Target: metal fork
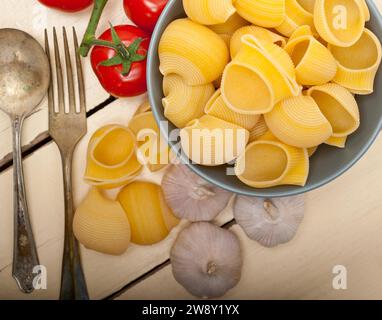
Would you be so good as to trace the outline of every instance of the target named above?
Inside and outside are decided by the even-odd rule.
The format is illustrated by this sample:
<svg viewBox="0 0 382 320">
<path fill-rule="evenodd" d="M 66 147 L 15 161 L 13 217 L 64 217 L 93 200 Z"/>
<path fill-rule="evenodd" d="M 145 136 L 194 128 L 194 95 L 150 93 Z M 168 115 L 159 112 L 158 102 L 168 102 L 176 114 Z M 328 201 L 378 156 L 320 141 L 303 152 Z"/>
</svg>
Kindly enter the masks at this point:
<svg viewBox="0 0 382 320">
<path fill-rule="evenodd" d="M 56 68 L 58 107 L 56 112 L 54 98 L 54 91 L 52 82 L 49 91 L 49 133 L 59 148 L 62 160 L 64 187 L 65 209 L 65 233 L 60 295 L 60 299 L 65 300 L 82 300 L 89 299 L 84 274 L 82 269 L 78 242 L 75 238 L 72 229 L 74 210 L 72 191 L 72 160 L 75 147 L 87 131 L 86 107 L 84 81 L 80 57 L 78 53 L 78 41 L 75 29 L 73 28 L 74 47 L 76 52 L 77 86 L 78 86 L 79 106 L 79 110 L 76 110 L 76 104 L 74 78 L 66 29 L 63 27 L 63 32 L 66 72 L 68 95 L 68 101 L 69 113 L 65 112 L 65 99 L 63 79 L 63 71 L 61 63 L 59 47 L 55 28 L 53 28 L 54 46 L 54 57 Z M 47 53 L 50 58 L 49 42 L 47 30 L 45 30 L 45 44 Z"/>
</svg>

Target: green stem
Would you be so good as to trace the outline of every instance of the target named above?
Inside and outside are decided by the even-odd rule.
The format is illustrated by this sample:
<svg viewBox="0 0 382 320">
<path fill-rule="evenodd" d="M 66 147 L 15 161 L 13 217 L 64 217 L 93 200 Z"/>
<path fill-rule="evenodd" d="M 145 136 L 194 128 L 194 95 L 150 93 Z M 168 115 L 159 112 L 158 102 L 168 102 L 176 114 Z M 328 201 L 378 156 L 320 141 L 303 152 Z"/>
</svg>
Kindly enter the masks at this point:
<svg viewBox="0 0 382 320">
<path fill-rule="evenodd" d="M 93 44 L 96 39 L 95 35 L 101 16 L 105 6 L 107 4 L 108 0 L 95 0 L 95 1 L 91 17 L 86 31 L 80 47 L 79 52 L 81 56 L 86 57 L 88 54 Z"/>
</svg>

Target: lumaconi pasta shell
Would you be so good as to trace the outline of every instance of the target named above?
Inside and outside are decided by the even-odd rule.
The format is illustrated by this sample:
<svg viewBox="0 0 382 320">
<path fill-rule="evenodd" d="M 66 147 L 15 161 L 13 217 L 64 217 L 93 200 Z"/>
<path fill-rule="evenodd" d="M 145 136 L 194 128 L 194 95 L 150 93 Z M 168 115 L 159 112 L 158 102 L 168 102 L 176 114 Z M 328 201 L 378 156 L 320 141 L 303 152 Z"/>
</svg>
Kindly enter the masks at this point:
<svg viewBox="0 0 382 320">
<path fill-rule="evenodd" d="M 270 130 L 269 129 L 267 126 L 263 115 L 261 115 L 260 118 L 254 127 L 250 130 L 249 131 L 249 142 L 252 142 L 258 139 Z"/>
<path fill-rule="evenodd" d="M 231 110 L 225 103 L 221 95 L 221 91 L 219 88 L 215 93 L 210 99 L 207 103 L 204 110 L 206 114 L 213 116 L 225 121 L 235 124 L 248 130 L 252 129 L 256 124 L 260 117 L 260 115 L 250 115 L 240 114 Z"/>
<path fill-rule="evenodd" d="M 325 143 L 325 144 L 336 147 L 341 148 L 345 148 L 346 142 L 348 137 L 346 136 L 344 137 L 332 137 L 328 139 Z"/>
<path fill-rule="evenodd" d="M 266 123 L 271 132 L 282 142 L 296 147 L 305 148 L 315 147 L 324 142 L 333 134 L 332 128 L 329 121 L 326 119 L 313 98 L 301 95 L 299 96 L 286 99 L 277 104 L 271 112 L 264 115 Z"/>
<path fill-rule="evenodd" d="M 329 82 L 335 77 L 337 70 L 337 63 L 330 51 L 311 35 L 301 36 L 297 36 L 298 29 L 293 39 L 289 41 L 285 47 L 286 52 L 291 56 L 296 68 L 296 72 L 297 82 L 303 85 L 309 86 L 316 85 L 321 85 Z"/>
<path fill-rule="evenodd" d="M 369 8 L 367 4 L 366 0 L 358 0 L 360 3 L 362 7 L 364 12 L 365 18 L 366 21 L 370 21 L 371 17 Z"/>
<path fill-rule="evenodd" d="M 216 166 L 228 163 L 233 160 L 244 151 L 249 137 L 249 132 L 245 129 L 239 126 L 209 115 L 205 115 L 199 119 L 190 122 L 187 127 L 183 128 L 180 133 L 182 149 L 186 156 L 195 163 L 207 166 Z"/>
<path fill-rule="evenodd" d="M 249 144 L 243 154 L 238 157 L 235 168 L 236 175 L 242 182 L 249 186 L 256 188 L 265 188 L 283 185 L 292 185 L 305 186 L 309 172 L 309 159 L 307 149 L 298 148 L 290 146 L 281 142 L 270 133 L 268 132 L 257 140 Z"/>
<path fill-rule="evenodd" d="M 229 38 L 240 28 L 250 24 L 249 22 L 236 13 L 234 13 L 226 22 L 209 26 L 209 28 L 220 36 L 225 35 L 229 36 Z"/>
<path fill-rule="evenodd" d="M 285 19 L 285 0 L 236 0 L 234 4 L 239 15 L 250 22 L 259 26 L 270 28 L 279 26 Z"/>
<path fill-rule="evenodd" d="M 285 0 L 286 6 L 286 17 L 282 24 L 275 28 L 277 31 L 285 36 L 290 37 L 295 30 L 301 26 L 307 25 L 314 29 L 313 14 L 312 1 L 302 0 Z"/>
<path fill-rule="evenodd" d="M 301 87 L 296 83 L 294 66 L 291 59 L 285 50 L 270 42 L 260 40 L 247 34 L 242 37 L 243 46 L 230 64 L 229 63 L 223 73 L 222 86 L 222 95 L 225 102 L 229 108 L 236 112 L 244 114 L 262 114 L 271 111 L 276 103 L 285 98 L 292 96 L 297 96 L 301 91 Z"/>
<path fill-rule="evenodd" d="M 365 10 L 360 0 L 316 0 L 314 14 L 314 24 L 320 36 L 330 44 L 342 47 L 349 47 L 355 44 L 360 38 L 365 27 Z"/>
<path fill-rule="evenodd" d="M 165 202 L 162 190 L 160 186 L 152 183 L 136 181 L 121 190 L 117 197 L 118 200 L 125 212 L 130 223 L 131 229 L 131 241 L 136 244 L 145 245 L 151 245 L 159 242 L 166 238 L 169 233 L 179 222 Z"/>
<path fill-rule="evenodd" d="M 232 0 L 183 0 L 183 6 L 186 13 L 189 18 L 195 22 L 205 25 L 209 25 L 220 24 L 226 22 L 236 11 L 236 10 L 232 3 Z"/>
<path fill-rule="evenodd" d="M 73 221 L 73 232 L 79 242 L 87 248 L 103 253 L 113 255 L 121 255 L 126 251 L 130 243 L 131 234 L 129 222 L 122 208 L 118 202 L 110 200 L 104 197 L 97 188 L 92 188 L 84 200 L 77 209 Z"/>
<path fill-rule="evenodd" d="M 179 19 L 172 22 L 165 30 L 160 41 L 158 50 L 160 61 L 160 70 L 163 75 L 166 75 L 174 73 L 180 75 L 188 85 L 201 85 L 210 83 L 219 78 L 229 60 L 229 54 L 227 46 L 223 40 L 214 32 L 207 27 L 196 23 L 188 19 Z"/>
<path fill-rule="evenodd" d="M 108 125 L 97 130 L 90 139 L 87 155 L 87 165 L 84 179 L 91 185 L 106 189 L 115 188 L 126 184 L 133 180 L 141 171 L 142 166 L 137 159 L 135 154 L 136 142 L 134 134 L 128 128 L 118 125 Z"/>
<path fill-rule="evenodd" d="M 299 27 L 292 33 L 293 34 L 289 37 L 288 42 L 289 42 L 296 39 L 297 38 L 304 36 L 314 36 L 314 35 L 310 26 L 306 25 L 304 25 Z"/>
<path fill-rule="evenodd" d="M 374 89 L 374 83 L 376 74 L 381 63 L 382 55 L 382 50 L 380 41 L 370 30 L 365 29 L 360 39 L 355 44 L 350 47 L 346 48 L 330 45 L 328 47 L 337 61 L 338 65 L 338 70 L 333 82 L 334 82 L 346 88 L 351 92 L 355 94 L 365 95 L 373 93 Z"/>
<path fill-rule="evenodd" d="M 352 94 L 344 88 L 336 84 L 331 83 L 321 86 L 311 87 L 307 92 L 316 102 L 324 116 L 331 124 L 333 131 L 332 137 L 335 138 L 345 137 L 355 132 L 359 128 L 360 122 L 360 115 L 357 102 Z"/>
<path fill-rule="evenodd" d="M 163 84 L 163 90 L 165 97 L 162 101 L 164 108 L 164 116 L 179 128 L 183 128 L 191 121 L 201 117 L 204 113 L 204 108 L 207 102 L 214 93 L 216 88 L 210 83 L 205 85 L 195 86 L 188 86 L 181 77 L 175 74 L 171 74 L 164 77 Z"/>
<path fill-rule="evenodd" d="M 234 58 L 241 48 L 242 44 L 241 40 L 242 36 L 248 34 L 252 35 L 257 38 L 262 40 L 271 42 L 282 47 L 284 47 L 286 43 L 286 39 L 283 37 L 267 29 L 252 25 L 250 26 L 245 26 L 241 28 L 236 30 L 231 39 L 230 45 L 230 49 L 231 57 Z"/>
<path fill-rule="evenodd" d="M 150 171 L 154 172 L 166 167 L 169 163 L 170 150 L 168 144 L 162 136 L 159 128 L 151 111 L 136 115 L 129 123 L 129 127 L 135 135 L 137 142 L 137 146 L 138 160 L 141 160 L 145 164 L 146 164 Z"/>
</svg>

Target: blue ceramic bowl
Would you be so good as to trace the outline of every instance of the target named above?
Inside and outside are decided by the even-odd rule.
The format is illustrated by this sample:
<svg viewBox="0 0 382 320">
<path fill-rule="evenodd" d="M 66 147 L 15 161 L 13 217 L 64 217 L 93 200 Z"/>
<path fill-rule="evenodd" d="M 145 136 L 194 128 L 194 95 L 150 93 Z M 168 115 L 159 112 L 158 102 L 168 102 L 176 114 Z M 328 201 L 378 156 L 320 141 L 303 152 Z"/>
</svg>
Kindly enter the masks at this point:
<svg viewBox="0 0 382 320">
<path fill-rule="evenodd" d="M 238 194 L 261 197 L 281 197 L 301 194 L 318 188 L 330 182 L 341 175 L 354 165 L 368 150 L 378 135 L 382 127 L 382 72 L 380 71 L 377 76 L 375 84 L 375 91 L 371 96 L 357 96 L 361 114 L 361 125 L 358 131 L 349 138 L 345 149 L 341 149 L 324 145 L 320 146 L 316 154 L 311 158 L 309 179 L 304 187 L 292 186 L 282 186 L 265 189 L 257 189 L 246 186 L 235 176 L 226 175 L 227 166 L 208 167 L 192 164 L 186 158 L 182 159 L 193 171 L 206 180 L 225 189 Z M 164 114 L 161 100 L 163 96 L 162 85 L 163 77 L 159 71 L 158 45 L 162 34 L 166 27 L 174 20 L 186 16 L 182 4 L 182 0 L 170 0 L 159 20 L 152 37 L 151 44 L 148 55 L 148 67 L 147 74 L 149 99 L 157 122 L 167 121 Z M 371 21 L 366 26 L 371 30 L 382 40 L 382 18 L 373 0 L 368 0 L 371 13 Z M 173 148 L 176 143 L 168 140 L 168 132 L 176 128 L 172 123 L 168 122 L 169 131 L 161 124 L 161 130 Z"/>
</svg>

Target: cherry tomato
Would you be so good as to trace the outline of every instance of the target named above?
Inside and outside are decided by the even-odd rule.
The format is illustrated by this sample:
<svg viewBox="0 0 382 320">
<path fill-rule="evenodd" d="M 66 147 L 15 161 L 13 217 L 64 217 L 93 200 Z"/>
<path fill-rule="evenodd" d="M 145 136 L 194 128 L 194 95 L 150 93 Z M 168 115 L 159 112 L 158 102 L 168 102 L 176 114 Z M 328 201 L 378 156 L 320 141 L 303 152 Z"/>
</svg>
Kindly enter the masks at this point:
<svg viewBox="0 0 382 320">
<path fill-rule="evenodd" d="M 164 8 L 168 2 L 168 0 L 124 0 L 124 8 L 127 15 L 136 25 L 147 32 L 152 33 L 159 18 Z"/>
<path fill-rule="evenodd" d="M 147 91 L 146 78 L 146 57 L 150 41 L 150 35 L 137 27 L 130 25 L 121 25 L 113 27 L 126 49 L 130 49 L 134 44 L 134 42 L 140 40 L 139 47 L 131 55 L 132 58 L 138 55 L 143 59 L 129 63 L 128 70 L 124 75 L 124 69 L 122 64 L 112 63 L 112 66 L 106 66 L 102 64 L 114 58 L 118 55 L 117 51 L 112 48 L 101 46 L 94 46 L 91 53 L 91 61 L 92 67 L 101 84 L 107 92 L 116 97 L 130 97 L 140 95 Z M 109 42 L 114 42 L 111 29 L 109 29 L 100 36 L 99 40 L 105 40 Z"/>
<path fill-rule="evenodd" d="M 94 0 L 38 0 L 38 1 L 47 6 L 53 8 L 68 12 L 75 12 L 80 11 L 86 8 L 92 4 Z"/>
</svg>

